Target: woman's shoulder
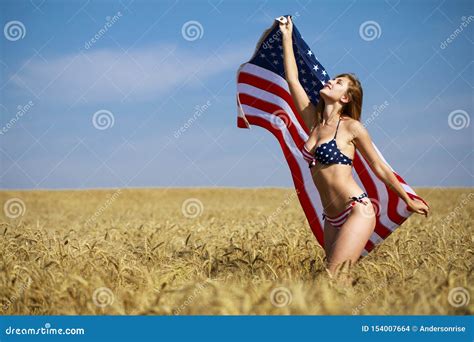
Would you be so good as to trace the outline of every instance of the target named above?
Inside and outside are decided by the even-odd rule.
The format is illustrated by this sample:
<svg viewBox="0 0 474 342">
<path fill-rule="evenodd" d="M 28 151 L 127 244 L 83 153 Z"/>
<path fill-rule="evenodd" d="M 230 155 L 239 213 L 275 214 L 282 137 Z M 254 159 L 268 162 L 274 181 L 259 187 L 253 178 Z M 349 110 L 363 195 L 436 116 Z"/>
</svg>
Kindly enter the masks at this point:
<svg viewBox="0 0 474 342">
<path fill-rule="evenodd" d="M 344 120 L 346 123 L 346 127 L 348 131 L 353 132 L 351 133 L 355 136 L 357 136 L 362 132 L 366 131 L 365 125 L 361 122 L 358 120 L 348 116 L 345 116 Z"/>
<path fill-rule="evenodd" d="M 346 114 L 341 114 L 340 118 L 345 121 L 350 122 L 355 121 L 359 121 L 357 120 L 352 118 L 350 115 Z"/>
<path fill-rule="evenodd" d="M 353 126 L 363 125 L 362 124 L 360 121 L 353 118 L 348 115 L 341 115 L 341 119 L 347 123 L 346 125 L 350 127 Z"/>
</svg>

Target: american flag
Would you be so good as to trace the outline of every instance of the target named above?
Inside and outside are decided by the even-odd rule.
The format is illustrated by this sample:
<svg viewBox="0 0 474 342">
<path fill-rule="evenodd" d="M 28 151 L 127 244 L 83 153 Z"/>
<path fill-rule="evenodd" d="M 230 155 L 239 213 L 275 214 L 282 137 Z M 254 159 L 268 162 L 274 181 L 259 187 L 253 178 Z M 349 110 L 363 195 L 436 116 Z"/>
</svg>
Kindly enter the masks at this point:
<svg viewBox="0 0 474 342">
<path fill-rule="evenodd" d="M 320 245 L 324 246 L 323 222 L 321 216 L 323 208 L 307 162 L 304 160 L 301 150 L 303 145 L 308 138 L 309 131 L 295 108 L 284 74 L 282 36 L 277 20 L 273 25 L 263 33 L 251 59 L 240 66 L 237 72 L 237 102 L 238 110 L 237 127 L 248 128 L 252 125 L 259 126 L 269 131 L 277 138 L 289 167 L 298 197 L 311 229 Z M 353 160 L 352 172 L 355 180 L 368 195 L 376 209 L 376 226 L 361 255 L 366 255 L 385 239 L 413 213 L 407 210 L 406 204 L 393 190 L 389 188 L 375 175 L 362 155 L 357 150 Z M 293 25 L 293 46 L 298 69 L 299 80 L 314 105 L 318 103 L 320 90 L 330 78 L 328 74 L 300 34 L 295 25 Z M 381 158 L 390 168 L 410 197 L 422 200 L 408 184 L 391 167 L 374 144 L 375 149 Z"/>
</svg>

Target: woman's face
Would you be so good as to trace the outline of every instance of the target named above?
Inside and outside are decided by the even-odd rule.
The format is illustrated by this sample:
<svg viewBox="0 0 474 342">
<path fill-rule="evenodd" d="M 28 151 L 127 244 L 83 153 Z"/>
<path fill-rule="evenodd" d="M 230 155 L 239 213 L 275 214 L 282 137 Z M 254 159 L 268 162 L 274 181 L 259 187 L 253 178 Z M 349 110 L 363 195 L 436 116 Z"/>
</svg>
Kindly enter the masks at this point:
<svg viewBox="0 0 474 342">
<path fill-rule="evenodd" d="M 320 89 L 320 94 L 324 99 L 326 103 L 331 102 L 336 102 L 340 101 L 344 103 L 349 102 L 349 97 L 347 96 L 347 92 L 349 85 L 350 80 L 346 77 L 337 77 L 337 78 L 329 80 L 321 90 Z"/>
</svg>

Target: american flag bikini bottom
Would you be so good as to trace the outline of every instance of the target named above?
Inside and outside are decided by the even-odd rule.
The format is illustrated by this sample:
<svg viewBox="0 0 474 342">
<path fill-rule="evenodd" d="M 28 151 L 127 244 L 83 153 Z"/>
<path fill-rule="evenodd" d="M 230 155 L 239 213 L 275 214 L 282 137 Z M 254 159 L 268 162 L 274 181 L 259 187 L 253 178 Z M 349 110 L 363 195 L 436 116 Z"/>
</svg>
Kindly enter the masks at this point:
<svg viewBox="0 0 474 342">
<path fill-rule="evenodd" d="M 363 201 L 362 202 L 362 198 L 368 197 L 367 193 L 363 192 L 362 194 L 357 197 L 356 196 L 350 197 L 348 198 L 352 199 L 351 203 L 339 214 L 337 216 L 331 217 L 327 216 L 325 212 L 321 215 L 323 220 L 327 220 L 333 227 L 340 229 L 341 227 L 346 221 L 352 209 L 356 203 L 357 202 L 367 205 L 368 204 Z"/>
</svg>

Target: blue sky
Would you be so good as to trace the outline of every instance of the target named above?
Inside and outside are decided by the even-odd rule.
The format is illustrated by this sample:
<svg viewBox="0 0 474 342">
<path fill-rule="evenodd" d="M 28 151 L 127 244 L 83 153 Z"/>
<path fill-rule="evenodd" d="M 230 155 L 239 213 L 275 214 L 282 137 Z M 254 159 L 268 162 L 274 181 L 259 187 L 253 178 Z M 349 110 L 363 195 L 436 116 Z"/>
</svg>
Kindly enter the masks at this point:
<svg viewBox="0 0 474 342">
<path fill-rule="evenodd" d="M 293 187 L 291 175 L 276 139 L 268 132 L 257 126 L 249 130 L 236 128 L 235 76 L 238 66 L 249 59 L 261 34 L 278 15 L 293 14 L 295 24 L 330 75 L 351 71 L 358 75 L 364 88 L 363 121 L 373 115 L 375 107 L 387 104 L 368 127 L 373 140 L 394 169 L 412 186 L 473 186 L 473 125 L 470 121 L 473 111 L 473 36 L 474 14 L 472 1 L 132 1 L 33 1 L 1 1 L 0 16 L 4 29 L 0 42 L 1 97 L 0 102 L 0 187 L 4 189 L 38 189 L 126 187 Z M 358 28 L 367 21 L 375 21 L 380 29 L 378 39 L 363 40 Z M 195 117 L 178 139 L 173 134 Z M 182 31 L 186 23 L 197 26 L 197 31 Z M 102 123 L 93 119 L 95 114 L 111 119 Z"/>
</svg>

